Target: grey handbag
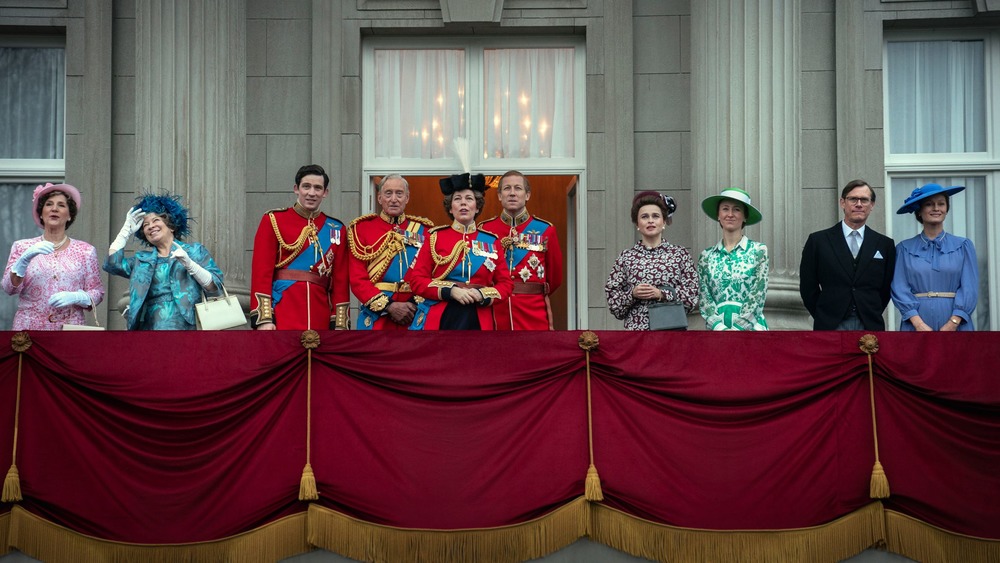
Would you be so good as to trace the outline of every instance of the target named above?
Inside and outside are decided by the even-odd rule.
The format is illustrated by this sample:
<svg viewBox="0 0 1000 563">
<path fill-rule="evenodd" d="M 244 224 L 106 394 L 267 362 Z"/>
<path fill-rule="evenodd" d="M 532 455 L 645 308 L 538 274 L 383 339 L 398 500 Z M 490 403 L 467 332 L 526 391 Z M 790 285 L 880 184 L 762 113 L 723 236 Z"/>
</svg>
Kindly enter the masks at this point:
<svg viewBox="0 0 1000 563">
<path fill-rule="evenodd" d="M 683 303 L 676 299 L 677 295 L 675 288 L 671 285 L 666 283 L 658 287 L 664 291 L 669 290 L 670 294 L 674 296 L 674 301 L 655 302 L 648 305 L 649 315 L 649 330 L 653 331 L 664 330 L 687 330 L 688 326 L 687 315 Z"/>
</svg>

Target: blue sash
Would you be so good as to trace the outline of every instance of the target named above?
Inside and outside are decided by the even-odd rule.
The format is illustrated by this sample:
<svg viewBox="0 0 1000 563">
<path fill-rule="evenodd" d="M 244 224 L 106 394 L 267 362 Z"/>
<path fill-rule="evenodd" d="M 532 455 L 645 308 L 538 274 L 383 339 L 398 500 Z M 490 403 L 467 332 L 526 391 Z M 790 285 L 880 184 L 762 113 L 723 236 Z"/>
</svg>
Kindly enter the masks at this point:
<svg viewBox="0 0 1000 563">
<path fill-rule="evenodd" d="M 444 280 L 458 282 L 466 282 L 473 277 L 483 267 L 487 259 L 491 259 L 495 263 L 498 257 L 493 247 L 496 237 L 483 231 L 477 231 L 476 237 L 472 239 L 472 247 L 467 253 L 463 260 L 467 265 L 465 277 L 460 264 L 451 270 Z M 425 299 L 417 308 L 413 321 L 410 326 L 410 330 L 423 330 L 426 317 L 431 307 L 440 301 Z"/>
<path fill-rule="evenodd" d="M 340 229 L 343 225 L 337 219 L 328 218 L 317 234 L 319 244 L 325 255 L 333 244 L 340 244 Z M 292 270 L 313 271 L 309 268 L 318 262 L 311 243 L 307 243 L 307 247 L 284 268 Z M 272 297 L 273 305 L 277 305 L 280 301 L 284 292 L 296 282 L 295 280 L 275 280 L 272 284 Z M 324 240 L 329 243 L 324 247 Z M 346 263 L 340 267 L 347 267 Z"/>
<path fill-rule="evenodd" d="M 382 278 L 382 282 L 393 283 L 401 282 L 413 261 L 420 247 L 412 243 L 411 238 L 404 233 L 404 245 L 403 250 L 391 259 Z M 376 321 L 387 312 L 384 310 L 380 313 L 372 311 L 363 304 L 359 307 L 359 316 L 357 324 L 357 330 L 372 330 Z M 421 239 L 425 229 L 424 225 L 420 225 L 415 234 Z M 392 292 L 385 290 L 381 291 L 391 302 Z"/>
<path fill-rule="evenodd" d="M 538 247 L 546 246 L 542 236 L 549 225 L 533 217 L 527 226 L 513 243 L 511 248 L 508 262 L 511 269 L 522 262 L 532 250 L 540 251 Z M 538 234 L 529 234 L 530 231 L 534 231 Z M 522 246 L 527 246 L 530 248 L 522 248 Z"/>
</svg>

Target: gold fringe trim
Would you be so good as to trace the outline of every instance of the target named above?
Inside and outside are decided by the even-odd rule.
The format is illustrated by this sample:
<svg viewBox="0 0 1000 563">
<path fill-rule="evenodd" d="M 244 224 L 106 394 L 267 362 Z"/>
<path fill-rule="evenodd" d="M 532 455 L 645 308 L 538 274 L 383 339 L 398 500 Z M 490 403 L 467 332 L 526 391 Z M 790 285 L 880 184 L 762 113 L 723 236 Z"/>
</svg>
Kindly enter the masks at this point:
<svg viewBox="0 0 1000 563">
<path fill-rule="evenodd" d="M 984 563 L 1000 561 L 1000 540 L 992 540 L 959 534 L 947 531 L 894 511 L 886 510 L 885 514 L 887 533 L 887 546 L 888 551 L 925 563 L 947 563 L 959 561 L 966 563 Z"/>
<path fill-rule="evenodd" d="M 883 499 L 890 497 L 890 490 L 888 480 L 880 461 L 876 460 L 874 464 L 870 481 L 870 498 L 877 499 Z"/>
<path fill-rule="evenodd" d="M 637 518 L 603 505 L 593 505 L 593 519 L 592 540 L 632 555 L 654 561 L 738 561 L 742 562 L 805 561 L 834 561 L 846 559 L 885 541 L 878 533 L 883 519 L 882 503 L 876 502 L 824 525 L 801 529 L 754 531 L 703 530 L 668 526 Z"/>
<path fill-rule="evenodd" d="M 0 514 L 0 557 L 12 551 L 8 541 L 8 535 L 10 524 L 10 512 L 4 514 Z"/>
<path fill-rule="evenodd" d="M 579 497 L 548 514 L 527 522 L 505 527 L 459 530 L 404 529 L 368 523 L 314 504 L 309 505 L 308 538 L 311 545 L 362 561 L 385 562 L 452 562 L 489 561 L 493 563 L 518 562 L 539 558 L 554 552 L 585 536 L 589 512 L 589 504 L 583 497 Z"/>
<path fill-rule="evenodd" d="M 594 502 L 602 501 L 604 499 L 602 489 L 600 478 L 596 467 L 592 464 L 589 465 L 585 480 L 585 496 L 586 500 Z"/>
<path fill-rule="evenodd" d="M 300 481 L 300 489 L 298 499 L 301 501 L 312 500 L 316 500 L 319 498 L 316 481 L 312 468 L 310 463 L 307 462 L 304 468 Z"/>
<path fill-rule="evenodd" d="M 23 500 L 18 471 L 16 465 L 12 463 L 4 480 L 2 491 L 0 495 L 0 501 L 7 503 L 13 503 Z"/>
<path fill-rule="evenodd" d="M 81 561 L 97 561 L 129 563 L 139 561 L 146 563 L 170 563 L 178 561 L 237 561 L 241 563 L 270 563 L 311 551 L 306 539 L 306 513 L 294 514 L 250 531 L 223 539 L 207 542 L 162 545 L 132 544 L 102 540 L 78 533 L 35 516 L 19 506 L 12 509 L 8 544 L 29 556 L 50 563 L 75 563 Z"/>
</svg>

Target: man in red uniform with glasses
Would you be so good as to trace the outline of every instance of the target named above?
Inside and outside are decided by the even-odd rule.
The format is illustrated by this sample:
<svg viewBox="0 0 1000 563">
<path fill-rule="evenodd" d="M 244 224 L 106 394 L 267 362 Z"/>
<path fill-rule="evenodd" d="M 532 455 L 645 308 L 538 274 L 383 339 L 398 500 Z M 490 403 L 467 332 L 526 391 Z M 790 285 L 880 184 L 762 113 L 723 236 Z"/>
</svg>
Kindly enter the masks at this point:
<svg viewBox="0 0 1000 563">
<path fill-rule="evenodd" d="M 497 330 L 550 330 L 554 328 L 550 300 L 550 296 L 563 282 L 563 259 L 555 227 L 550 223 L 530 214 L 525 206 L 531 195 L 531 189 L 527 178 L 520 172 L 513 170 L 504 174 L 499 180 L 498 193 L 503 210 L 500 215 L 482 223 L 480 229 L 499 235 L 505 253 L 508 269 L 514 285 L 513 293 L 508 301 L 494 307 Z"/>
</svg>

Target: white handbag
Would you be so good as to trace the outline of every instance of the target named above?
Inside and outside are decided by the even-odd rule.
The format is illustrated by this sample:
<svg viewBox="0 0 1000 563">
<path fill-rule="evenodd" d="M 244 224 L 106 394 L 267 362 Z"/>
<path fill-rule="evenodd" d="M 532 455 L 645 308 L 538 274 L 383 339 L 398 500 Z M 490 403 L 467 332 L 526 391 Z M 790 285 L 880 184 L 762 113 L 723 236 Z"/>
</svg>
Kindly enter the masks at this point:
<svg viewBox="0 0 1000 563">
<path fill-rule="evenodd" d="M 247 319 L 236 296 L 230 296 L 223 285 L 223 296 L 206 299 L 204 292 L 202 294 L 202 301 L 195 305 L 198 330 L 222 330 L 245 327 L 247 326 Z"/>
<path fill-rule="evenodd" d="M 95 324 L 94 326 L 86 325 L 64 324 L 62 326 L 62 330 L 67 331 L 103 331 L 107 328 L 100 326 L 96 313 L 96 308 L 91 297 L 91 306 L 90 310 L 93 315 Z"/>
</svg>

